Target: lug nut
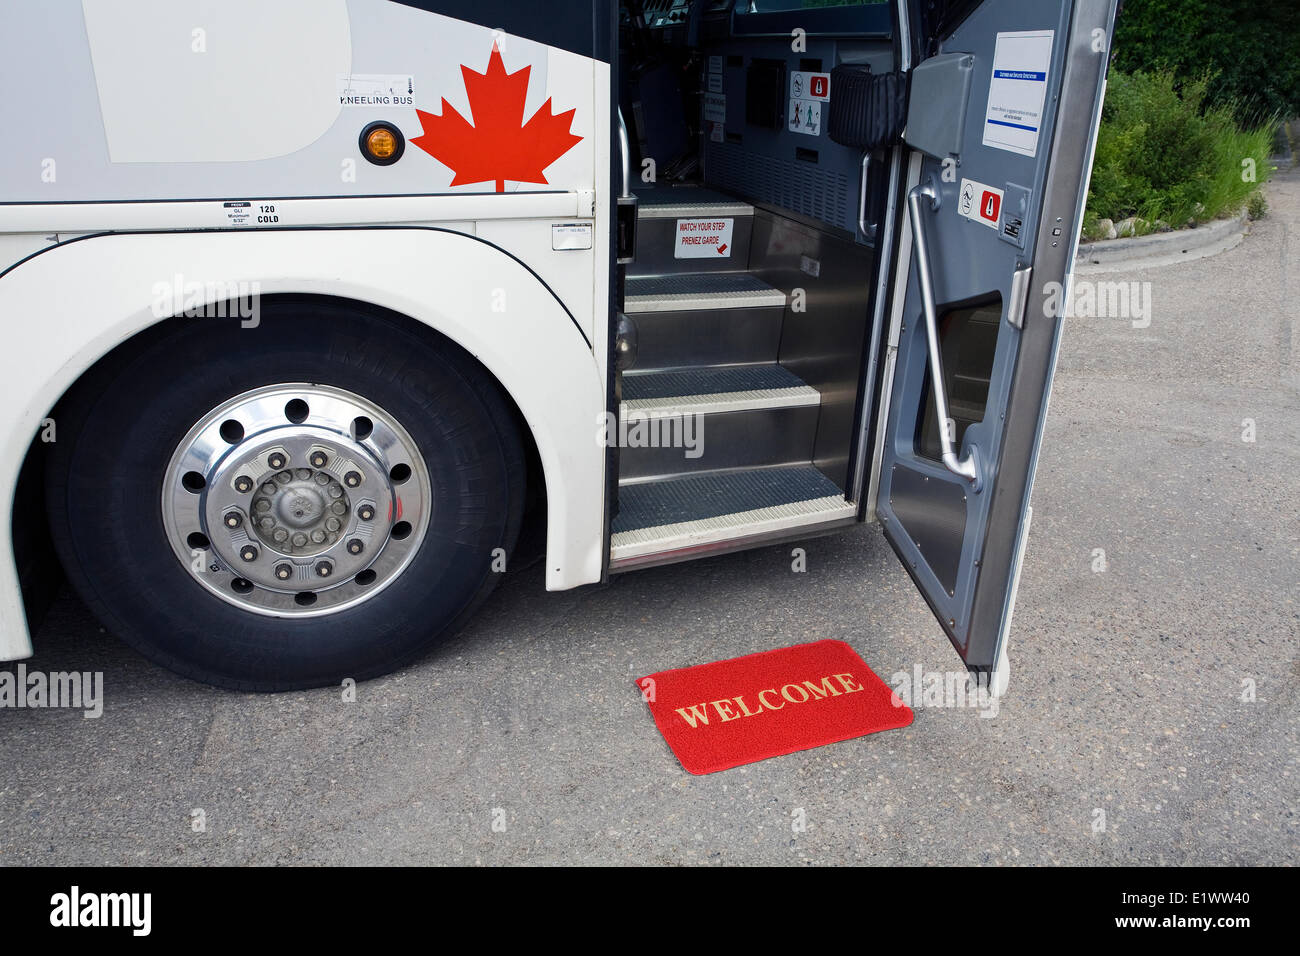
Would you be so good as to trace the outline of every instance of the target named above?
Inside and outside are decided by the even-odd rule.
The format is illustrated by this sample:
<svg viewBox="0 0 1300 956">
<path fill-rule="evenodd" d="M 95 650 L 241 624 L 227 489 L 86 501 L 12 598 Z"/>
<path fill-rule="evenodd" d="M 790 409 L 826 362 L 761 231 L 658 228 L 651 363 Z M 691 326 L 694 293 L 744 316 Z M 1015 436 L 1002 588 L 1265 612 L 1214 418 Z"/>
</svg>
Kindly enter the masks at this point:
<svg viewBox="0 0 1300 956">
<path fill-rule="evenodd" d="M 283 468 L 286 463 L 286 457 L 282 454 L 277 452 L 271 454 L 268 458 L 268 464 L 271 469 L 278 470 Z"/>
<path fill-rule="evenodd" d="M 241 559 L 247 562 L 252 562 L 256 560 L 259 553 L 257 548 L 252 545 L 246 545 L 241 549 L 240 554 Z"/>
<path fill-rule="evenodd" d="M 318 576 L 323 578 L 328 577 L 332 574 L 333 567 L 330 561 L 320 561 L 315 566 L 315 570 Z"/>
<path fill-rule="evenodd" d="M 360 520 L 369 521 L 374 518 L 375 512 L 373 507 L 367 504 L 359 507 L 357 513 Z"/>
<path fill-rule="evenodd" d="M 324 452 L 318 451 L 312 454 L 310 458 L 310 463 L 317 468 L 323 468 L 328 462 L 328 457 Z"/>
<path fill-rule="evenodd" d="M 344 483 L 351 488 L 357 488 L 362 482 L 362 476 L 359 472 L 353 471 L 348 471 L 344 477 Z"/>
<path fill-rule="evenodd" d="M 362 540 L 358 538 L 349 541 L 347 545 L 347 551 L 353 555 L 358 555 L 362 553 L 364 549 L 364 544 Z"/>
<path fill-rule="evenodd" d="M 282 563 L 275 566 L 274 573 L 277 579 L 282 580 L 288 580 L 292 576 L 293 570 L 292 566 L 287 563 Z"/>
<path fill-rule="evenodd" d="M 250 492 L 254 485 L 252 479 L 246 476 L 241 475 L 235 479 L 234 486 L 237 492 L 242 494 Z"/>
<path fill-rule="evenodd" d="M 241 513 L 232 511 L 226 514 L 223 519 L 226 526 L 233 529 L 241 526 L 243 519 Z"/>
</svg>

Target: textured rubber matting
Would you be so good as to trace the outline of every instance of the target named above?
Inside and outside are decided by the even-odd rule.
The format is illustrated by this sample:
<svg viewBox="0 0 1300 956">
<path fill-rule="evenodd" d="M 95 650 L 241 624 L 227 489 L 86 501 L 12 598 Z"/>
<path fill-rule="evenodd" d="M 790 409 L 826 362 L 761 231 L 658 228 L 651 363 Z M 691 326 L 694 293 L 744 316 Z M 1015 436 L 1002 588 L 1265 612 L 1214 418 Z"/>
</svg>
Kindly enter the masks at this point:
<svg viewBox="0 0 1300 956">
<path fill-rule="evenodd" d="M 799 377 L 782 366 L 770 365 L 727 367 L 706 367 L 623 375 L 623 398 L 627 401 L 673 397 L 708 395 L 802 388 L 807 387 Z"/>
<path fill-rule="evenodd" d="M 831 497 L 843 497 L 843 491 L 816 468 L 810 464 L 788 467 L 772 468 L 684 477 L 624 486 L 619 488 L 619 513 L 613 524 L 613 534 L 728 515 Z"/>
<path fill-rule="evenodd" d="M 706 774 L 765 759 L 906 726 L 913 722 L 913 713 L 846 643 L 832 639 L 722 661 L 655 673 L 636 681 L 656 724 L 684 769 L 693 774 Z"/>
</svg>

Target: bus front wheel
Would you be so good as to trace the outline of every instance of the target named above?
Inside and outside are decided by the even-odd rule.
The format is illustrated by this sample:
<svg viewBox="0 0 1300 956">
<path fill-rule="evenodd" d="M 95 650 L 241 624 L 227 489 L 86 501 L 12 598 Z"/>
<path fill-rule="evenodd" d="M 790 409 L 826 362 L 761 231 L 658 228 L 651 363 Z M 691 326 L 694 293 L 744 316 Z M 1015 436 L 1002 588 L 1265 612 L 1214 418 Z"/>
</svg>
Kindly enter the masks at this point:
<svg viewBox="0 0 1300 956">
<path fill-rule="evenodd" d="M 458 347 L 401 319 L 310 301 L 267 303 L 255 329 L 218 319 L 175 319 L 120 350 L 85 378 L 59 408 L 59 435 L 47 474 L 47 504 L 55 543 L 72 584 L 105 626 L 150 659 L 187 677 L 236 690 L 281 691 L 375 677 L 414 660 L 457 629 L 492 590 L 518 533 L 527 471 L 512 411 L 487 373 Z"/>
</svg>

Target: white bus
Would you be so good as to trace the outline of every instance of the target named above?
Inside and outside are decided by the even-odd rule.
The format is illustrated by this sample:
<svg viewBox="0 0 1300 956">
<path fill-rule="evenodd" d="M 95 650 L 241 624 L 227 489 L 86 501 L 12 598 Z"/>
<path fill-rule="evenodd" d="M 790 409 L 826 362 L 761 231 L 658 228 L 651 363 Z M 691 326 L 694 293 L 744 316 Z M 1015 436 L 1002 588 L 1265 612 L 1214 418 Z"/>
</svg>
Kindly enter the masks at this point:
<svg viewBox="0 0 1300 956">
<path fill-rule="evenodd" d="M 608 575 L 877 522 L 968 668 L 1006 686 L 1008 636 L 1061 320 L 1043 305 L 1070 275 L 1104 87 L 1117 0 L 626 0 L 217 0 L 42 0 L 1 10 L 0 309 L 7 402 L 0 411 L 0 502 L 10 545 L 0 549 L 0 661 L 29 656 L 45 543 L 102 625 L 166 668 L 224 687 L 271 691 L 375 677 L 417 658 L 473 615 L 508 566 L 522 527 L 544 533 L 545 587 L 557 591 L 605 581 Z"/>
</svg>

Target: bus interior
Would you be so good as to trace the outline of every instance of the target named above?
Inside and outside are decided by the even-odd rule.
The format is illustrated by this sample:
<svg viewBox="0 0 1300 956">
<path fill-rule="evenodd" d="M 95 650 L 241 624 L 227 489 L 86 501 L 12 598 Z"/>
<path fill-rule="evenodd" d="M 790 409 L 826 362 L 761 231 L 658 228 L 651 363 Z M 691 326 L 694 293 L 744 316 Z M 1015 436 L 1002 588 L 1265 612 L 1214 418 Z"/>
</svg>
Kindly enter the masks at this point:
<svg viewBox="0 0 1300 956">
<path fill-rule="evenodd" d="M 870 414 L 889 253 L 883 218 L 891 180 L 897 173 L 905 94 L 890 3 L 857 3 L 803 8 L 798 0 L 626 0 L 620 6 L 619 107 L 630 153 L 630 187 L 636 201 L 635 253 L 626 264 L 622 303 L 619 386 L 623 422 L 680 423 L 695 424 L 698 448 L 662 447 L 630 427 L 619 453 L 618 509 L 613 526 L 611 569 L 670 561 L 852 523 L 860 516 L 869 462 Z"/>
</svg>

